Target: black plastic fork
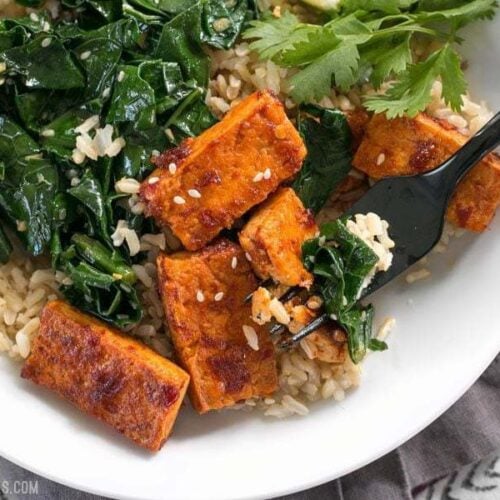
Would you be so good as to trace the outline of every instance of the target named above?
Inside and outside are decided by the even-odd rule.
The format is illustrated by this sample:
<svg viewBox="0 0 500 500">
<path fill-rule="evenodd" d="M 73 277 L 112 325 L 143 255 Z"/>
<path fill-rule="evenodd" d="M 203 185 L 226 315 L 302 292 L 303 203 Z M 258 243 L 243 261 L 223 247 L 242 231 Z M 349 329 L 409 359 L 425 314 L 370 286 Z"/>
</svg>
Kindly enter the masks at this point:
<svg viewBox="0 0 500 500">
<path fill-rule="evenodd" d="M 431 171 L 418 175 L 391 177 L 380 180 L 357 202 L 343 215 L 350 216 L 361 213 L 373 212 L 389 223 L 389 234 L 395 245 L 392 264 L 388 271 L 376 274 L 373 280 L 360 297 L 366 297 L 395 278 L 431 251 L 439 241 L 443 231 L 445 214 L 449 201 L 458 182 L 485 156 L 500 144 L 500 111 L 475 135 L 467 143 L 445 162 Z M 283 348 L 289 347 L 299 341 L 330 320 L 327 313 L 319 316 L 288 340 L 282 343 Z M 293 288 L 281 300 L 289 299 L 295 293 Z M 275 325 L 270 332 L 275 334 L 283 330 Z"/>
</svg>

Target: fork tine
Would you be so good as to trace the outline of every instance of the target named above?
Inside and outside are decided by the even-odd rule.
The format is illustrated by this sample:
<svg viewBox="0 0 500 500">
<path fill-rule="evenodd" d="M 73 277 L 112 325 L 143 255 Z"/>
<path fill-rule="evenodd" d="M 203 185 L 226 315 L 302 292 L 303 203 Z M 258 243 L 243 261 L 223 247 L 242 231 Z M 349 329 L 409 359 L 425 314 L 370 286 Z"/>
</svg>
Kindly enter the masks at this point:
<svg viewBox="0 0 500 500">
<path fill-rule="evenodd" d="M 286 303 L 287 302 L 300 293 L 301 289 L 302 288 L 298 286 L 294 286 L 289 289 L 283 294 L 279 297 L 279 300 L 284 303 Z"/>
<path fill-rule="evenodd" d="M 269 332 L 271 336 L 277 335 L 283 333 L 285 330 L 285 325 L 279 323 L 275 323 L 269 328 Z"/>
<path fill-rule="evenodd" d="M 278 299 L 283 302 L 287 302 L 301 291 L 301 287 L 295 286 L 288 289 L 285 293 L 281 295 Z M 259 283 L 259 287 L 266 287 L 270 286 L 274 283 L 272 279 L 267 279 Z M 246 296 L 244 302 L 247 303 L 251 301 L 254 291 L 252 293 Z"/>
<path fill-rule="evenodd" d="M 283 341 L 280 345 L 282 349 L 286 349 L 291 347 L 298 342 L 312 333 L 320 327 L 327 323 L 330 319 L 327 314 L 323 314 L 317 317 L 289 339 L 285 341 Z"/>
</svg>

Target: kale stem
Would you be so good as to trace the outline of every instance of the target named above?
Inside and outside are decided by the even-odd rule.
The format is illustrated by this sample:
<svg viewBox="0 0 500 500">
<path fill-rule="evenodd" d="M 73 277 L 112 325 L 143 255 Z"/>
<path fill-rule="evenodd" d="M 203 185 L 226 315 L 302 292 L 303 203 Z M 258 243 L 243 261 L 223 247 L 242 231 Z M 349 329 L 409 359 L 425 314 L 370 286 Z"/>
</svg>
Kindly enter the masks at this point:
<svg viewBox="0 0 500 500">
<path fill-rule="evenodd" d="M 116 252 L 112 252 L 99 242 L 83 234 L 75 234 L 71 239 L 78 250 L 87 261 L 101 269 L 106 271 L 117 278 L 129 284 L 133 284 L 136 280 L 136 276 L 132 268 L 126 264 L 120 256 Z"/>
</svg>

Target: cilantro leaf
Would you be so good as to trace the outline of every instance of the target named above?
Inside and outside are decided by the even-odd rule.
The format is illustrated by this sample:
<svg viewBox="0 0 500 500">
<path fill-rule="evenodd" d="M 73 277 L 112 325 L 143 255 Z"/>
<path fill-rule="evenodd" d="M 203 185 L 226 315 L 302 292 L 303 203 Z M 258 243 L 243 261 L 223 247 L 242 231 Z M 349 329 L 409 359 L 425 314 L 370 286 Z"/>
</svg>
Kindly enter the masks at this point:
<svg viewBox="0 0 500 500">
<path fill-rule="evenodd" d="M 282 52 L 291 49 L 295 43 L 307 38 L 309 34 L 309 30 L 299 23 L 298 18 L 286 10 L 281 17 L 277 18 L 270 16 L 264 17 L 263 20 L 257 20 L 250 23 L 251 28 L 247 29 L 243 35 L 243 39 L 257 39 L 250 44 L 250 48 L 258 52 L 263 59 L 273 59 Z"/>
<path fill-rule="evenodd" d="M 396 81 L 384 96 L 375 96 L 367 100 L 368 108 L 375 112 L 386 112 L 391 117 L 400 116 L 406 113 L 412 116 L 423 110 L 430 100 L 430 91 L 434 80 L 440 77 L 443 83 L 443 98 L 455 110 L 459 108 L 466 85 L 460 65 L 460 57 L 451 47 L 453 43 L 462 41 L 457 35 L 458 29 L 474 20 L 492 17 L 497 6 L 497 0 L 343 0 L 340 9 L 331 13 L 333 19 L 322 26 L 302 23 L 292 14 L 285 12 L 281 18 L 265 18 L 252 24 L 252 28 L 246 31 L 244 38 L 253 40 L 250 47 L 258 52 L 263 59 L 271 59 L 279 65 L 300 70 L 290 78 L 291 96 L 297 103 L 318 100 L 331 93 L 332 84 L 345 91 L 362 77 L 368 78 L 377 89 L 388 78 Z M 437 40 L 440 45 L 426 60 L 413 64 L 411 47 L 415 34 Z"/>
<path fill-rule="evenodd" d="M 373 43 L 363 50 L 363 58 L 371 63 L 373 70 L 370 79 L 375 88 L 379 88 L 383 81 L 393 76 L 404 72 L 412 60 L 410 44 L 410 34 L 405 34 L 402 36 L 392 37 L 387 39 L 384 43 Z"/>
<path fill-rule="evenodd" d="M 356 45 L 352 44 L 342 44 L 322 56 L 295 75 L 290 79 L 291 89 L 291 95 L 294 100 L 298 102 L 303 102 L 313 100 L 318 100 L 329 93 L 332 86 L 332 83 L 344 90 L 348 90 L 356 81 L 358 76 L 359 60 L 359 52 Z"/>
<path fill-rule="evenodd" d="M 460 60 L 458 54 L 447 44 L 441 49 L 433 53 L 424 61 L 411 65 L 406 73 L 389 89 L 385 95 L 374 96 L 369 98 L 364 102 L 368 110 L 378 113 L 386 112 L 388 118 L 392 118 L 406 114 L 412 117 L 424 110 L 431 99 L 432 84 L 436 78 L 441 77 L 443 85 L 443 96 L 447 104 L 454 110 L 459 110 L 462 103 L 462 95 L 467 91 L 467 85 L 460 68 Z"/>
</svg>

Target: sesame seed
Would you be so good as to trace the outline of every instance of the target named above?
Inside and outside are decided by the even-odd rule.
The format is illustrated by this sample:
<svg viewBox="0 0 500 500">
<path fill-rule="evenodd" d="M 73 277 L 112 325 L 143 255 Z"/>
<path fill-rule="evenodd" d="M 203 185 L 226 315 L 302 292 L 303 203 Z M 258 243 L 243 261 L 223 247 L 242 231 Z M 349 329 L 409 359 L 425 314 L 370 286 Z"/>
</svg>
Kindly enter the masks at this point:
<svg viewBox="0 0 500 500">
<path fill-rule="evenodd" d="M 246 259 L 250 262 L 252 261 L 252 257 L 251 256 L 247 251 L 245 254 Z"/>
<path fill-rule="evenodd" d="M 253 181 L 254 182 L 259 182 L 264 178 L 264 174 L 261 172 L 259 172 L 254 176 Z"/>
<path fill-rule="evenodd" d="M 376 160 L 377 165 L 382 165 L 380 164 L 384 163 L 385 159 L 385 155 L 386 154 L 382 153 L 377 157 L 377 162 Z"/>
<path fill-rule="evenodd" d="M 160 179 L 159 177 L 152 177 L 148 179 L 148 184 L 153 184 L 157 183 Z"/>
<path fill-rule="evenodd" d="M 217 301 L 217 302 L 222 300 L 224 296 L 224 292 L 219 292 L 214 295 L 214 300 Z"/>
<path fill-rule="evenodd" d="M 120 71 L 117 77 L 118 82 L 122 82 L 125 76 L 125 72 L 123 70 L 121 71 Z"/>
<path fill-rule="evenodd" d="M 199 303 L 204 302 L 205 298 L 203 292 L 200 290 L 198 290 L 196 294 L 196 298 Z"/>
<path fill-rule="evenodd" d="M 106 87 L 108 88 L 105 88 L 102 94 L 102 97 L 105 98 L 109 97 L 109 96 L 111 92 L 111 88 L 110 87 Z"/>
<path fill-rule="evenodd" d="M 151 151 L 151 155 L 155 157 L 160 156 L 160 151 L 155 149 Z"/>
<path fill-rule="evenodd" d="M 50 24 L 46 21 L 44 21 L 42 25 L 42 30 L 46 32 L 50 31 Z"/>
<path fill-rule="evenodd" d="M 231 265 L 232 269 L 236 269 L 236 268 L 238 264 L 238 260 L 236 256 L 234 256 L 231 261 Z"/>
<path fill-rule="evenodd" d="M 267 180 L 271 178 L 271 170 L 270 168 L 266 168 L 263 174 L 263 178 Z"/>
<path fill-rule="evenodd" d="M 80 58 L 81 60 L 85 60 L 89 58 L 91 54 L 91 52 L 89 51 L 83 51 L 85 52 L 81 53 Z"/>
<path fill-rule="evenodd" d="M 175 196 L 173 199 L 174 203 L 180 205 L 185 204 L 186 202 L 184 198 L 180 196 Z"/>
<path fill-rule="evenodd" d="M 198 190 L 194 189 L 189 189 L 188 191 L 188 195 L 193 198 L 201 198 L 201 194 Z"/>
<path fill-rule="evenodd" d="M 177 167 L 175 163 L 170 163 L 168 166 L 168 167 L 170 174 L 174 175 L 176 173 L 177 169 Z"/>
<path fill-rule="evenodd" d="M 39 17 L 36 13 L 32 12 L 29 17 L 30 17 L 30 19 L 34 22 L 35 22 L 39 21 Z"/>
<path fill-rule="evenodd" d="M 41 43 L 41 46 L 44 48 L 48 47 L 51 43 L 51 38 L 44 38 Z"/>
<path fill-rule="evenodd" d="M 55 131 L 52 129 L 46 129 L 42 131 L 41 134 L 44 137 L 51 137 L 55 136 Z"/>
</svg>

